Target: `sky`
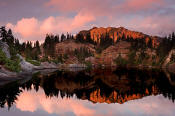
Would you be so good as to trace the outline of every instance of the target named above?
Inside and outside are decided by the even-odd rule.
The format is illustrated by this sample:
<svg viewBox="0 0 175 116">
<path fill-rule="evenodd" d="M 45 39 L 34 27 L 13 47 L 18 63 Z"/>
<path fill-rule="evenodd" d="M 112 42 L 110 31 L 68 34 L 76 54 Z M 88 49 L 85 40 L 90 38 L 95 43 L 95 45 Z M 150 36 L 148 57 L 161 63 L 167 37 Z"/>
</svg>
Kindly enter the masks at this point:
<svg viewBox="0 0 175 116">
<path fill-rule="evenodd" d="M 75 34 L 82 30 L 87 30 L 95 26 L 98 27 L 119 27 L 121 26 L 133 30 L 142 32 L 147 34 L 159 36 L 165 36 L 169 34 L 175 30 L 175 0 L 0 0 L 0 25 L 5 26 L 12 29 L 15 36 L 22 41 L 28 41 L 26 40 L 35 41 L 37 40 L 42 41 L 45 39 L 45 35 L 50 33 L 55 34 L 70 33 Z"/>
</svg>

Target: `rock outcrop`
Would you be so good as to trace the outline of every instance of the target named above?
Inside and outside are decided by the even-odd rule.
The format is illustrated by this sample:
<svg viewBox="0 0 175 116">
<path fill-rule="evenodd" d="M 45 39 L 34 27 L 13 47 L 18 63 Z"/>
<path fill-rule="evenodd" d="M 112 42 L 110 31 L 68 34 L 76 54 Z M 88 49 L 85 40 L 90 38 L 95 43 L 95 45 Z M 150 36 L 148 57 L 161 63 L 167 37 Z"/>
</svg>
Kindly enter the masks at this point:
<svg viewBox="0 0 175 116">
<path fill-rule="evenodd" d="M 10 58 L 11 57 L 9 49 L 9 47 L 4 41 L 3 43 L 0 39 L 0 47 L 5 54 L 7 58 Z"/>
<path fill-rule="evenodd" d="M 110 38 L 111 38 L 115 41 L 119 40 L 118 39 L 123 37 L 124 36 L 126 38 L 131 38 L 135 39 L 142 38 L 146 38 L 147 41 L 146 42 L 150 39 L 152 39 L 152 42 L 154 46 L 157 46 L 159 43 L 159 38 L 157 37 L 150 36 L 142 33 L 140 32 L 133 31 L 126 29 L 123 27 L 116 28 L 114 27 L 109 27 L 105 28 L 101 27 L 99 28 L 95 27 L 89 30 L 88 30 L 81 31 L 78 33 L 84 35 L 84 39 L 86 39 L 86 35 L 89 34 L 90 34 L 91 37 L 94 41 L 98 42 L 98 39 L 100 42 L 100 37 L 103 36 L 104 36 L 108 33 Z"/>
<path fill-rule="evenodd" d="M 168 66 L 168 71 L 175 73 L 175 63 L 171 64 Z"/>
<path fill-rule="evenodd" d="M 162 66 L 162 67 L 166 67 L 167 65 L 171 60 L 172 55 L 175 54 L 175 49 L 172 49 L 168 54 L 168 55 L 165 60 Z"/>
<path fill-rule="evenodd" d="M 66 40 L 66 41 L 56 44 L 55 48 L 56 54 L 55 52 L 56 56 L 67 54 L 71 54 L 70 53 L 74 52 L 75 49 L 85 48 L 89 49 L 92 53 L 95 53 L 95 51 L 94 47 L 95 49 L 94 45 L 90 44 L 87 44 L 77 43 L 73 40 Z"/>
<path fill-rule="evenodd" d="M 35 66 L 26 61 L 21 55 L 17 54 L 17 55 L 20 59 L 21 62 L 20 63 L 22 71 L 32 71 L 35 67 Z"/>
<path fill-rule="evenodd" d="M 35 66 L 32 64 L 26 61 L 21 55 L 18 54 L 15 56 L 19 57 L 20 61 L 20 63 L 21 71 L 19 73 L 15 72 L 12 72 L 6 69 L 6 67 L 5 69 L 3 65 L 0 65 L 0 80 L 3 81 L 1 80 L 8 81 L 12 81 L 18 79 L 25 78 L 25 76 L 32 77 L 32 74 L 38 71 L 39 70 L 52 69 L 56 69 L 59 67 L 54 63 L 42 62 L 40 66 Z M 9 49 L 9 46 L 4 42 L 0 41 L 0 47 L 4 53 L 5 53 L 6 57 L 10 59 L 11 57 Z M 47 73 L 46 70 L 45 73 Z"/>
<path fill-rule="evenodd" d="M 129 42 L 124 41 L 120 41 L 120 42 L 117 43 L 119 44 L 113 45 L 109 47 L 103 51 L 102 52 L 101 54 L 95 54 L 95 56 L 93 57 L 86 58 L 85 61 L 87 61 L 88 63 L 88 61 L 97 66 L 98 65 L 102 64 L 103 65 L 107 66 L 111 66 L 115 65 L 114 61 L 120 54 L 122 58 L 127 59 L 128 59 L 128 55 L 130 51 L 129 49 L 131 45 Z"/>
<path fill-rule="evenodd" d="M 3 67 L 1 67 L 0 70 L 0 79 L 4 79 L 5 81 L 6 77 L 13 77 L 17 76 L 17 73 L 13 72 L 11 72 L 7 70 Z"/>
<path fill-rule="evenodd" d="M 22 56 L 18 54 L 17 56 L 20 58 L 21 62 L 20 63 L 22 71 L 29 72 L 37 70 L 50 69 L 54 69 L 58 68 L 56 64 L 52 62 L 51 63 L 47 62 L 42 62 L 40 66 L 35 66 L 32 64 L 26 61 Z"/>
</svg>

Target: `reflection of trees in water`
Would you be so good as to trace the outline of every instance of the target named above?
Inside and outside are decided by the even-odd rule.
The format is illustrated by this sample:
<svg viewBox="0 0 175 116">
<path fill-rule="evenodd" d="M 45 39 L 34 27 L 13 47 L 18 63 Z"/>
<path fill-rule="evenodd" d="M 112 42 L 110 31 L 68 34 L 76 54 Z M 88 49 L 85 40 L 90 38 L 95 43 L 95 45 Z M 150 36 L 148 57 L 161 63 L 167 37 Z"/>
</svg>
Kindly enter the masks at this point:
<svg viewBox="0 0 175 116">
<path fill-rule="evenodd" d="M 12 103 L 16 102 L 14 101 L 17 100 L 17 96 L 19 96 L 19 95 L 22 91 L 19 87 L 19 85 L 15 83 L 11 83 L 13 84 L 9 84 L 5 86 L 2 88 L 0 88 L 0 107 L 3 108 L 4 108 L 4 107 L 6 103 L 9 108 L 14 104 Z"/>
<path fill-rule="evenodd" d="M 13 83 L 0 88 L 0 106 L 3 108 L 6 102 L 9 108 L 13 105 L 13 104 L 19 95 L 23 90 L 30 90 L 34 88 L 35 92 L 39 90 L 39 87 L 43 88 L 44 92 L 47 97 L 51 97 L 55 96 L 58 97 L 59 95 L 63 98 L 65 97 L 69 98 L 75 95 L 78 99 L 89 100 L 96 103 L 96 102 L 119 103 L 123 103 L 129 100 L 139 99 L 145 96 L 163 94 L 164 97 L 168 98 L 174 102 L 175 96 L 175 86 L 171 85 L 170 81 L 166 77 L 165 73 L 161 71 L 157 70 L 146 70 L 124 69 L 118 69 L 114 71 L 108 70 L 96 70 L 88 72 L 67 72 L 59 71 L 51 75 L 46 76 L 41 78 L 42 77 L 36 77 L 39 75 L 35 75 L 32 79 L 26 83 L 22 84 Z M 174 75 L 171 74 L 172 80 L 174 79 Z"/>
</svg>

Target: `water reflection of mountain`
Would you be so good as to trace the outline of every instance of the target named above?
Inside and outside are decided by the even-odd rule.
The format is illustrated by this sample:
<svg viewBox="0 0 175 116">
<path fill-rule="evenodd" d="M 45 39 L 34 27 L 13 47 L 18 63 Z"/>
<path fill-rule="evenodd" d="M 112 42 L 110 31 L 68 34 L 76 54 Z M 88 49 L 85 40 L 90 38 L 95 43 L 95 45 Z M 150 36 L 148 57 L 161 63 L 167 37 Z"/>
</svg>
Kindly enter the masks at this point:
<svg viewBox="0 0 175 116">
<path fill-rule="evenodd" d="M 43 88 L 46 96 L 51 97 L 61 95 L 61 97 L 71 97 L 76 94 L 77 99 L 88 100 L 94 103 L 118 103 L 122 104 L 130 100 L 140 99 L 146 96 L 154 95 L 163 94 L 164 97 L 167 97 L 174 102 L 175 96 L 175 85 L 171 83 L 173 83 L 174 75 L 170 74 L 171 82 L 170 80 L 163 71 L 155 70 L 145 70 L 123 69 L 114 70 L 110 69 L 104 70 L 97 69 L 97 70 L 90 71 L 72 72 L 68 72 L 58 71 L 52 74 L 45 76 L 39 75 L 35 75 L 31 80 L 26 83 L 22 84 L 17 83 L 13 83 L 0 88 L 0 106 L 3 107 L 6 102 L 10 108 L 13 103 L 14 103 L 20 93 L 24 90 L 32 90 L 32 85 L 37 92 L 39 87 Z"/>
</svg>

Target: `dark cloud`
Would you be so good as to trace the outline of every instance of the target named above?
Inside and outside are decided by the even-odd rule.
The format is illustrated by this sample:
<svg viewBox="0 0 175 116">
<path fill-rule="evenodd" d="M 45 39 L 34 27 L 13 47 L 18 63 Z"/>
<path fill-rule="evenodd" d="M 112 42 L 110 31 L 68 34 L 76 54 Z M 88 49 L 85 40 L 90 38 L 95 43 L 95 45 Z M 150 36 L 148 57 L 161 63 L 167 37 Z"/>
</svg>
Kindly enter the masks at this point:
<svg viewBox="0 0 175 116">
<path fill-rule="evenodd" d="M 1 14 L 0 18 L 0 22 L 4 22 L 5 23 L 10 22 L 15 23 L 22 18 L 27 17 L 25 18 L 30 17 L 36 17 L 40 19 L 48 16 L 51 14 L 52 16 L 52 14 L 48 9 L 44 9 L 46 8 L 42 5 L 48 0 L 0 0 L 0 14 Z"/>
</svg>

